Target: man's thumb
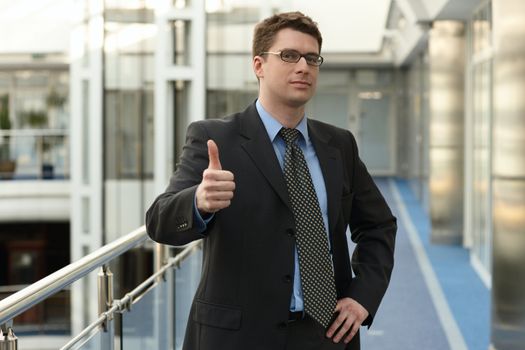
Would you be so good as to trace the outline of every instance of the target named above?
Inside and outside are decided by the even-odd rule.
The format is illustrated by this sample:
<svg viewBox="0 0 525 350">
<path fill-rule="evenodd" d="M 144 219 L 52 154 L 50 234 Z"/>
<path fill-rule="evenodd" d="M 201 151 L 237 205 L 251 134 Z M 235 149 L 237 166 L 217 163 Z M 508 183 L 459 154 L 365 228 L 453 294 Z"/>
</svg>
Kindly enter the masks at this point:
<svg viewBox="0 0 525 350">
<path fill-rule="evenodd" d="M 211 139 L 207 141 L 209 160 L 209 164 L 208 168 L 211 169 L 218 170 L 222 170 L 222 168 L 219 157 L 219 151 L 216 143 L 212 140 Z"/>
</svg>

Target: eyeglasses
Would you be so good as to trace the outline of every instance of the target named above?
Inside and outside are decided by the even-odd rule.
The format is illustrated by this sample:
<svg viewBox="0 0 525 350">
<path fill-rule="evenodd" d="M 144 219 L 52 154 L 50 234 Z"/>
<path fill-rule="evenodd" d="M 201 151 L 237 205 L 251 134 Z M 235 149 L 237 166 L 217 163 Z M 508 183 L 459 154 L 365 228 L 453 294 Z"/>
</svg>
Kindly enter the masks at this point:
<svg viewBox="0 0 525 350">
<path fill-rule="evenodd" d="M 305 59 L 307 64 L 313 66 L 319 67 L 323 62 L 323 57 L 317 54 L 312 53 L 302 54 L 295 50 L 287 49 L 282 51 L 274 52 L 263 52 L 259 55 L 264 55 L 268 54 L 279 55 L 282 61 L 292 63 L 297 63 L 303 56 Z"/>
</svg>

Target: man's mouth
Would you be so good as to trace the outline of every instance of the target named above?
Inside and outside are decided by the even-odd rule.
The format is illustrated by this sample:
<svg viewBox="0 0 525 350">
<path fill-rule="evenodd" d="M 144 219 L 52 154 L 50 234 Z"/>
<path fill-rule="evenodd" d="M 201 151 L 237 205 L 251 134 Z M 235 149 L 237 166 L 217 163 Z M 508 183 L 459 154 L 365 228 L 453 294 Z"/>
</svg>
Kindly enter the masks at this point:
<svg viewBox="0 0 525 350">
<path fill-rule="evenodd" d="M 310 86 L 311 86 L 311 83 L 307 81 L 301 80 L 295 80 L 290 82 L 292 83 L 291 84 L 297 85 Z"/>
</svg>

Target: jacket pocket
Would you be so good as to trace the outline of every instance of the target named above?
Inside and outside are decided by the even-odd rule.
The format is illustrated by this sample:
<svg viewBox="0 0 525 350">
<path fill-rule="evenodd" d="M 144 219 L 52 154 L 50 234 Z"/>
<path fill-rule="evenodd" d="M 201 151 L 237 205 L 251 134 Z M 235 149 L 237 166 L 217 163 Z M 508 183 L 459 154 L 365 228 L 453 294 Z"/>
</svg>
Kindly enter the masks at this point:
<svg viewBox="0 0 525 350">
<path fill-rule="evenodd" d="M 242 312 L 240 307 L 229 305 L 209 303 L 201 300 L 195 300 L 195 310 L 193 314 L 193 321 L 205 325 L 219 328 L 235 330 L 240 329 L 241 324 Z"/>
</svg>

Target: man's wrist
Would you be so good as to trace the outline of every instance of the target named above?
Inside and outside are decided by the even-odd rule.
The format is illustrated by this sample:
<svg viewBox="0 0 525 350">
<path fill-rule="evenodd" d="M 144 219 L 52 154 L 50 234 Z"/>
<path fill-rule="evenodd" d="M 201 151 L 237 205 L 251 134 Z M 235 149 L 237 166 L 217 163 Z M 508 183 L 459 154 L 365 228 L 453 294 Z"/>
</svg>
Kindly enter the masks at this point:
<svg viewBox="0 0 525 350">
<path fill-rule="evenodd" d="M 214 213 L 210 213 L 202 212 L 201 211 L 197 206 L 197 198 L 195 194 L 194 201 L 194 218 L 196 222 L 196 226 L 199 227 L 199 231 L 204 232 L 206 229 L 207 224 L 213 219 L 214 215 Z"/>
</svg>

